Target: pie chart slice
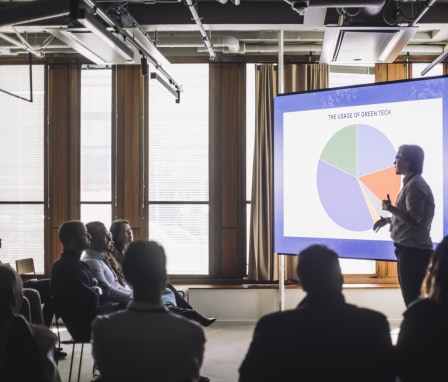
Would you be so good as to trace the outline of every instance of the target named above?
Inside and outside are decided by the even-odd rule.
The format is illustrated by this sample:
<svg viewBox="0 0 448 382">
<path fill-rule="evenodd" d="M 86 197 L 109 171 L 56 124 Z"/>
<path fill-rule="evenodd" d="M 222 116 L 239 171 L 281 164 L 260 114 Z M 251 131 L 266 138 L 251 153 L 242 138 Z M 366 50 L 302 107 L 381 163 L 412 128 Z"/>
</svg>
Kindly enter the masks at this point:
<svg viewBox="0 0 448 382">
<path fill-rule="evenodd" d="M 364 230 L 372 227 L 370 213 L 357 178 L 341 170 L 320 160 L 318 167 L 318 172 L 317 181 L 319 185 L 326 185 L 319 187 L 319 195 L 322 202 L 329 217 L 333 219 L 337 224 L 349 230 L 356 231 Z M 368 221 L 368 228 L 366 225 Z"/>
<path fill-rule="evenodd" d="M 400 189 L 401 179 L 395 172 L 393 164 L 396 150 L 386 136 L 377 129 L 371 126 L 359 124 L 348 126 L 340 130 L 331 137 L 323 149 L 317 168 L 317 185 L 320 201 L 329 218 L 343 228 L 353 231 L 363 231 L 372 229 L 373 224 L 384 211 L 381 210 L 381 202 L 389 194 L 393 202 L 395 201 Z"/>
</svg>

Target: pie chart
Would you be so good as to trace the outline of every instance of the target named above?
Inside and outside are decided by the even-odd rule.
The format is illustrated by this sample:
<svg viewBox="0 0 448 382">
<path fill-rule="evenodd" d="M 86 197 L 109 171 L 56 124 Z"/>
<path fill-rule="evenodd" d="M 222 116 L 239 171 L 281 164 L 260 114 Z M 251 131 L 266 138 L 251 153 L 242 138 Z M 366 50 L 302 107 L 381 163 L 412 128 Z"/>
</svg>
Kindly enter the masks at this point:
<svg viewBox="0 0 448 382">
<path fill-rule="evenodd" d="M 317 171 L 317 187 L 321 203 L 329 218 L 333 220 L 336 224 L 350 231 L 360 231 L 371 230 L 375 221 L 379 219 L 380 215 L 386 216 L 386 212 L 382 210 L 382 200 L 386 199 L 388 193 L 394 205 L 400 189 L 401 177 L 395 173 L 394 163 L 396 150 L 387 137 L 375 127 L 362 124 L 354 124 L 343 128 L 334 134 L 327 142 L 320 156 Z"/>
</svg>

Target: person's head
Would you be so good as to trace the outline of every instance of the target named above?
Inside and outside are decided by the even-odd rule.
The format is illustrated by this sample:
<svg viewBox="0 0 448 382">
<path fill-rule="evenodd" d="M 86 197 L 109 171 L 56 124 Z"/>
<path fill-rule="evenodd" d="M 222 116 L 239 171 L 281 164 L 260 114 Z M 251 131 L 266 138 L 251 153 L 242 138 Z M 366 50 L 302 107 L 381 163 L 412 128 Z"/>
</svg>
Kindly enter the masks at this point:
<svg viewBox="0 0 448 382">
<path fill-rule="evenodd" d="M 87 231 L 86 227 L 83 222 L 77 220 L 65 221 L 59 228 L 58 231 L 59 239 L 65 249 L 81 252 L 86 249 L 89 248 L 91 236 Z"/>
<path fill-rule="evenodd" d="M 396 173 L 400 175 L 415 174 L 422 174 L 423 170 L 424 156 L 424 151 L 420 146 L 416 145 L 403 145 L 399 147 L 394 163 L 396 167 Z"/>
<path fill-rule="evenodd" d="M 93 221 L 86 224 L 87 231 L 91 236 L 90 244 L 90 248 L 96 251 L 101 252 L 106 252 L 110 250 L 113 241 L 112 236 L 105 225 L 105 224 L 99 221 Z"/>
<path fill-rule="evenodd" d="M 422 286 L 422 295 L 431 299 L 448 308 L 448 236 L 446 236 L 435 249 L 428 267 L 428 271 Z"/>
<path fill-rule="evenodd" d="M 160 300 L 161 294 L 165 287 L 167 279 L 166 264 L 166 257 L 164 249 L 156 241 L 138 240 L 130 244 L 126 252 L 123 263 L 123 272 L 127 281 L 132 287 L 134 291 L 134 298 L 137 299 L 141 296 L 151 296 L 155 299 Z"/>
<path fill-rule="evenodd" d="M 13 315 L 18 313 L 22 304 L 23 294 L 22 287 L 22 283 L 20 278 L 16 271 L 7 265 L 0 265 L 0 318 L 7 318 Z"/>
<path fill-rule="evenodd" d="M 113 221 L 110 227 L 110 232 L 112 233 L 115 249 L 122 250 L 128 247 L 129 244 L 134 240 L 133 236 L 133 232 L 131 227 L 128 221 L 123 219 L 118 219 Z"/>
<path fill-rule="evenodd" d="M 304 291 L 313 294 L 325 294 L 329 292 L 342 291 L 343 278 L 340 267 L 338 256 L 334 251 L 323 245 L 311 245 L 298 254 L 297 274 Z"/>
</svg>

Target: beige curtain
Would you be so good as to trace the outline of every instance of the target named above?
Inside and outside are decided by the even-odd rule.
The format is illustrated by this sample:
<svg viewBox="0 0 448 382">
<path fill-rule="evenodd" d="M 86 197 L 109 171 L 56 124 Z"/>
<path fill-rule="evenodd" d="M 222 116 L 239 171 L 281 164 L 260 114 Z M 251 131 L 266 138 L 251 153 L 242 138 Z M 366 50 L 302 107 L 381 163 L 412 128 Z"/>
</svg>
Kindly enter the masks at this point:
<svg viewBox="0 0 448 382">
<path fill-rule="evenodd" d="M 273 253 L 273 100 L 277 93 L 277 80 L 274 64 L 261 64 L 256 72 L 256 117 L 252 187 L 252 194 L 249 241 L 249 266 L 248 279 L 256 281 L 278 281 L 278 256 Z M 316 64 L 289 64 L 284 67 L 285 79 L 284 86 L 285 92 L 293 92 L 319 89 L 328 87 L 329 66 L 325 64 Z M 296 265 L 296 256 L 286 256 L 285 263 L 285 279 L 296 279 L 295 269 Z"/>
</svg>

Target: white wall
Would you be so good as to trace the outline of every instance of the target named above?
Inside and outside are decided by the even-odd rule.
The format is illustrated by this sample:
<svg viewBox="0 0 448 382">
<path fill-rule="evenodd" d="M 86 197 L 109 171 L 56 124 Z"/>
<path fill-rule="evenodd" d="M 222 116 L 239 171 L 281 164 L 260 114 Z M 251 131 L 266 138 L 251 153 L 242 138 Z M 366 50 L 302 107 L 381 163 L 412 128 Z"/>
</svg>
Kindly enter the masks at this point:
<svg viewBox="0 0 448 382">
<path fill-rule="evenodd" d="M 190 304 L 201 313 L 210 317 L 215 317 L 221 321 L 256 321 L 265 314 L 279 310 L 279 291 L 275 289 L 264 289 L 260 288 L 248 289 L 224 289 L 192 287 L 186 289 Z M 405 308 L 399 288 L 357 288 L 350 287 L 343 290 L 346 301 L 360 306 L 377 310 L 386 315 L 392 328 L 398 328 Z M 285 299 L 284 303 L 285 309 L 293 309 L 305 295 L 301 289 L 285 289 Z"/>
</svg>

